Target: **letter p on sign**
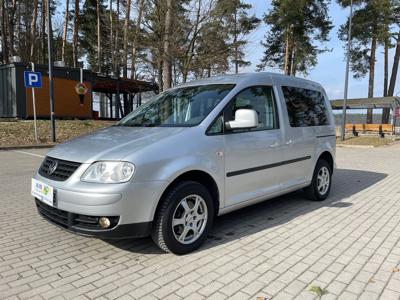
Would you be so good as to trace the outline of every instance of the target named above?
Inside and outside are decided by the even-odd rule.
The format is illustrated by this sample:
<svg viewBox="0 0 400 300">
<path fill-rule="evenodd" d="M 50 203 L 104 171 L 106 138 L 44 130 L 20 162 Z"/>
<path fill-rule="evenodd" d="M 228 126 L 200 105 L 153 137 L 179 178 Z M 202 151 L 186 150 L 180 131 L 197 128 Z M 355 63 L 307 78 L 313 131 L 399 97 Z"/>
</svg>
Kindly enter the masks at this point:
<svg viewBox="0 0 400 300">
<path fill-rule="evenodd" d="M 42 86 L 42 80 L 41 73 L 39 72 L 24 71 L 24 81 L 25 87 L 36 88 L 41 88 Z"/>
</svg>

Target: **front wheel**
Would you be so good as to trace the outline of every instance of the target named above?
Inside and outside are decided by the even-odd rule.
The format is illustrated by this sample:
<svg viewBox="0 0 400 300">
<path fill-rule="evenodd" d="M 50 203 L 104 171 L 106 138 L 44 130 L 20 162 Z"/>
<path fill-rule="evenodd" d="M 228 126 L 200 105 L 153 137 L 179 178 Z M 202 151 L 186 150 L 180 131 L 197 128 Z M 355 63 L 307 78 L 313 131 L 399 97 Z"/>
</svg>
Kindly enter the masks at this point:
<svg viewBox="0 0 400 300">
<path fill-rule="evenodd" d="M 214 216 L 214 207 L 212 198 L 207 188 L 199 183 L 191 181 L 186 181 L 179 183 L 167 192 L 157 213 L 152 232 L 152 239 L 162 250 L 176 254 L 184 254 L 192 251 L 196 249 L 204 242 L 211 227 Z"/>
<path fill-rule="evenodd" d="M 311 185 L 305 188 L 304 191 L 307 196 L 310 200 L 319 201 L 325 200 L 328 196 L 330 191 L 331 185 L 331 181 L 332 171 L 330 166 L 326 160 L 320 159 L 317 163 L 314 171 L 312 180 Z"/>
</svg>

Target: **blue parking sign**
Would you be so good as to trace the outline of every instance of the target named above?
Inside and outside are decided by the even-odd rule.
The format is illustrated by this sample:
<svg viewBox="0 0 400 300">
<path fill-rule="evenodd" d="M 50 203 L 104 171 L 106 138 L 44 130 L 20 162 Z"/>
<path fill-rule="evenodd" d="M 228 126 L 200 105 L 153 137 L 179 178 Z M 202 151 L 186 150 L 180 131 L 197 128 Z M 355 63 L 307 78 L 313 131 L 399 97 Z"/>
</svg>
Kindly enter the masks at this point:
<svg viewBox="0 0 400 300">
<path fill-rule="evenodd" d="M 42 77 L 40 72 L 24 71 L 24 81 L 25 87 L 37 88 L 41 88 L 42 86 Z"/>
</svg>

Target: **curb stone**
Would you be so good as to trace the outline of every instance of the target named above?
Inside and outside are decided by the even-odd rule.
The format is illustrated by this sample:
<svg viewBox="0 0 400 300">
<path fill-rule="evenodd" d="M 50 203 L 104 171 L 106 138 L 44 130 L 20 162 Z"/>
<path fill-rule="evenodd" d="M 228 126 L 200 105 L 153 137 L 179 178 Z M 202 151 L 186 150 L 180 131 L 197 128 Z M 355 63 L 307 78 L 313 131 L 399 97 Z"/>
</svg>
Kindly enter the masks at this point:
<svg viewBox="0 0 400 300">
<path fill-rule="evenodd" d="M 53 143 L 51 144 L 42 144 L 24 145 L 19 145 L 1 146 L 0 144 L 0 151 L 3 150 L 11 150 L 28 149 L 38 149 L 47 148 L 51 148 L 57 144 Z"/>
</svg>

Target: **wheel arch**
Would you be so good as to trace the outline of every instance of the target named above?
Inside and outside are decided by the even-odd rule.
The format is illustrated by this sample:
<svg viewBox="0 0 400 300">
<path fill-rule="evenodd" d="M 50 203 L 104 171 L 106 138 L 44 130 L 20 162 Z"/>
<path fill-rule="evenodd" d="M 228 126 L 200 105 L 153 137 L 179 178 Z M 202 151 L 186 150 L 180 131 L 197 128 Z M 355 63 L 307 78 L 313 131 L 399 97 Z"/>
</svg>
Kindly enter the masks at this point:
<svg viewBox="0 0 400 300">
<path fill-rule="evenodd" d="M 200 170 L 191 170 L 183 173 L 178 176 L 171 182 L 167 186 L 164 190 L 160 197 L 153 215 L 153 221 L 161 206 L 162 200 L 169 191 L 178 183 L 184 181 L 194 181 L 199 183 L 206 187 L 210 193 L 213 201 L 214 205 L 215 216 L 218 215 L 220 204 L 220 192 L 217 183 L 213 177 L 208 173 L 204 171 Z"/>
<path fill-rule="evenodd" d="M 322 159 L 326 161 L 329 165 L 331 169 L 332 174 L 333 173 L 335 165 L 334 162 L 334 158 L 332 154 L 328 151 L 323 151 L 319 156 L 316 162 L 316 163 L 320 160 Z"/>
</svg>

